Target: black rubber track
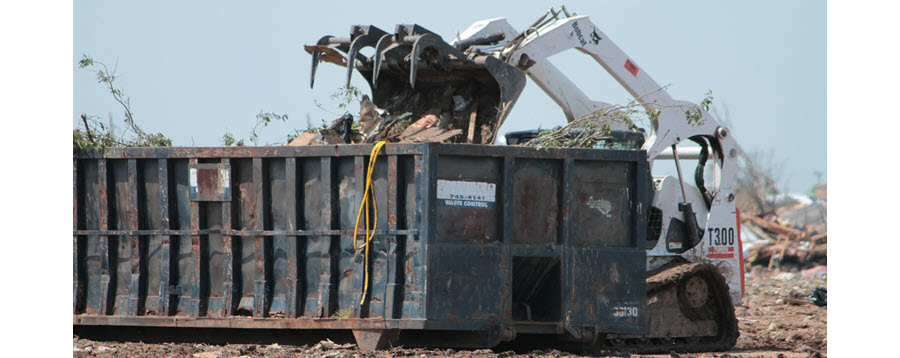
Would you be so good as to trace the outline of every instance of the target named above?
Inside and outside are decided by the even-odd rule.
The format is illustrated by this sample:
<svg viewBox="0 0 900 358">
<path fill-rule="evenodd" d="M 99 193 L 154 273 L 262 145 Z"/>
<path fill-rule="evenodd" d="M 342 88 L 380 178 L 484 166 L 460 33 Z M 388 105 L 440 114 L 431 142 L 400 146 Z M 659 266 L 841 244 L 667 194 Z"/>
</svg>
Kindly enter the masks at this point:
<svg viewBox="0 0 900 358">
<path fill-rule="evenodd" d="M 736 343 L 739 333 L 733 306 L 730 299 L 728 286 L 716 267 L 710 264 L 698 263 L 687 263 L 665 269 L 647 278 L 647 293 L 648 297 L 670 289 L 677 290 L 679 285 L 694 276 L 700 276 L 706 281 L 711 292 L 713 300 L 709 305 L 714 311 L 718 330 L 715 336 L 681 338 L 627 338 L 611 340 L 605 340 L 596 347 L 605 351 L 613 350 L 622 352 L 641 353 L 698 352 L 723 351 L 732 348 Z"/>
</svg>

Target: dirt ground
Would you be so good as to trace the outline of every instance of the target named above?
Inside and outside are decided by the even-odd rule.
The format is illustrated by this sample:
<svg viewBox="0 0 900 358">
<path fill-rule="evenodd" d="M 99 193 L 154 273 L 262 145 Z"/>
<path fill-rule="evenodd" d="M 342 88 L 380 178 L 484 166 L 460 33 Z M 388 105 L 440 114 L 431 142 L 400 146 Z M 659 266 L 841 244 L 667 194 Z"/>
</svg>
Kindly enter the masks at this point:
<svg viewBox="0 0 900 358">
<path fill-rule="evenodd" d="M 790 298 L 807 296 L 815 287 L 827 287 L 827 277 L 804 277 L 799 273 L 770 272 L 756 268 L 747 278 L 744 305 L 735 308 L 739 322 L 740 336 L 735 347 L 729 352 L 667 354 L 659 355 L 632 355 L 610 353 L 615 357 L 719 357 L 762 357 L 769 358 L 792 357 L 827 357 L 827 337 L 826 332 L 827 310 L 811 304 L 792 304 Z M 490 350 L 438 350 L 394 348 L 388 351 L 370 352 L 359 351 L 351 344 L 339 344 L 326 342 L 310 345 L 265 345 L 243 344 L 214 345 L 191 343 L 153 343 L 96 341 L 73 336 L 74 357 L 143 357 L 156 358 L 181 357 L 204 358 L 246 358 L 267 357 L 282 358 L 305 357 L 328 358 L 411 357 L 419 358 L 440 357 L 474 358 L 537 357 L 580 357 L 574 354 L 555 350 L 535 351 L 517 354 L 513 352 L 497 352 Z"/>
</svg>

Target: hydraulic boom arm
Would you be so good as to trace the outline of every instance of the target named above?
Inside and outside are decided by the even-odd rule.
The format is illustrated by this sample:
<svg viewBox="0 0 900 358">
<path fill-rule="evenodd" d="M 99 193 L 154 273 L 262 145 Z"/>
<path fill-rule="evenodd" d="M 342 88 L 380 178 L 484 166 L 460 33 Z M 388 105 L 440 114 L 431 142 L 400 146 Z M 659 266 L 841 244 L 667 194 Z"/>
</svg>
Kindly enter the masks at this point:
<svg viewBox="0 0 900 358">
<path fill-rule="evenodd" d="M 544 60 L 536 62 L 525 71 L 532 80 L 559 105 L 570 123 L 580 117 L 612 105 L 604 102 L 591 99 L 549 61 Z M 460 38 L 450 43 L 456 45 L 462 40 L 499 33 L 503 33 L 505 39 L 515 39 L 520 34 L 504 18 L 496 18 L 477 21 L 460 34 Z M 498 45 L 493 47 L 498 49 L 503 45 Z"/>
</svg>

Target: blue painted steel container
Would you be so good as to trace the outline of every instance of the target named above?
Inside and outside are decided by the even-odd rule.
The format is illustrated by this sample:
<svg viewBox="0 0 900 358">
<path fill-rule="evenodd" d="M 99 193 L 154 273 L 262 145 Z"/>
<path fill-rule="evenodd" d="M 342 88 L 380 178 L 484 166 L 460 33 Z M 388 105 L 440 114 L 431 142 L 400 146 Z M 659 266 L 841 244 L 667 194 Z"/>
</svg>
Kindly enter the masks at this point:
<svg viewBox="0 0 900 358">
<path fill-rule="evenodd" d="M 644 317 L 646 212 L 652 196 L 648 165 L 644 151 L 542 148 L 430 143 L 387 145 L 376 162 L 372 180 L 377 201 L 377 230 L 370 250 L 368 291 L 362 304 L 366 260 L 363 250 L 355 250 L 353 230 L 364 189 L 371 145 L 198 148 L 116 148 L 74 155 L 73 307 L 75 325 L 307 329 L 349 329 L 360 335 L 399 332 L 400 339 L 427 331 L 461 334 L 459 340 L 440 339 L 426 345 L 493 346 L 522 334 L 547 334 L 586 342 L 600 333 L 644 333 L 647 329 Z M 395 342 L 395 335 L 380 340 Z"/>
</svg>

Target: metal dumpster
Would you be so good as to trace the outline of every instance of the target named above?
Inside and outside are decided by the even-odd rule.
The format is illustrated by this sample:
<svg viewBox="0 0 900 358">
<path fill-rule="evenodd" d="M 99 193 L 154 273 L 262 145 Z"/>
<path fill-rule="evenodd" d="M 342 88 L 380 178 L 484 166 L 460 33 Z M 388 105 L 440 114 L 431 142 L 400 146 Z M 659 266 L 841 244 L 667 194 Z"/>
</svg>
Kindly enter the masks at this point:
<svg viewBox="0 0 900 358">
<path fill-rule="evenodd" d="M 540 334 L 568 341 L 588 342 L 605 333 L 644 333 L 646 212 L 651 198 L 649 168 L 644 151 L 543 148 L 427 143 L 386 145 L 376 161 L 372 177 L 377 207 L 377 228 L 367 261 L 363 250 L 355 250 L 353 229 L 364 191 L 371 145 L 192 148 L 115 148 L 74 154 L 73 325 L 271 329 L 352 330 L 361 348 L 376 348 L 400 341 L 407 345 L 488 347 L 526 335 Z M 404 338 L 432 332 L 440 339 L 426 340 L 424 335 L 409 343 Z M 365 300 L 361 303 L 367 264 L 370 275 Z"/>
</svg>

